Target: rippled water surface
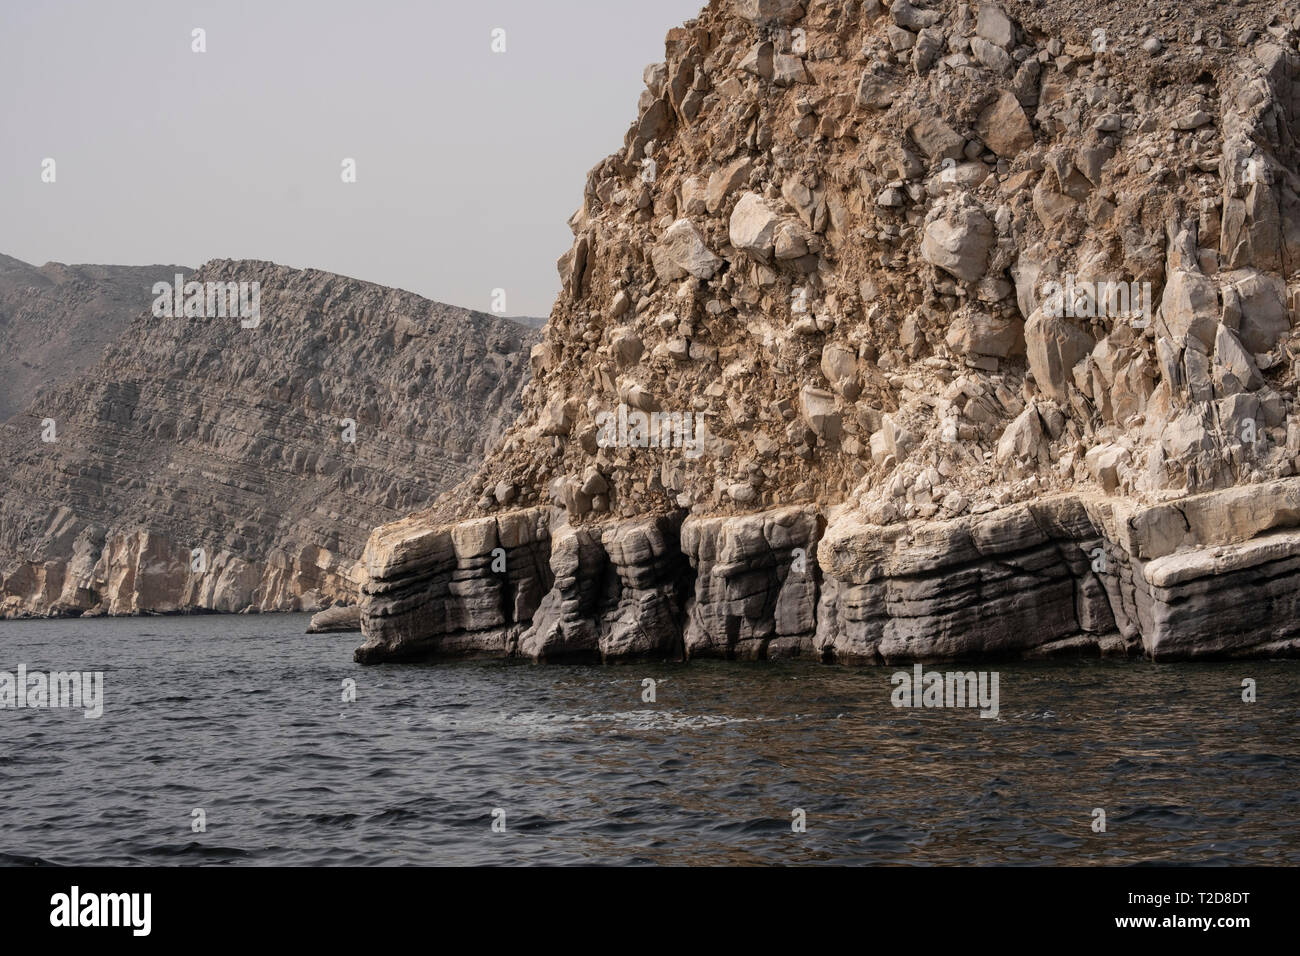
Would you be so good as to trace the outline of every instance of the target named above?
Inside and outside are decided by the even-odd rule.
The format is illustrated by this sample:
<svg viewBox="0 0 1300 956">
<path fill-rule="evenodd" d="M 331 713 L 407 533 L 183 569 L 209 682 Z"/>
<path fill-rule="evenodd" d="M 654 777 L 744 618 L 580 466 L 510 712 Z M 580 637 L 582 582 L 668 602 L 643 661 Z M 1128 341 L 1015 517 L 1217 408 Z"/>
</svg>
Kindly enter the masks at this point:
<svg viewBox="0 0 1300 956">
<path fill-rule="evenodd" d="M 1300 863 L 1300 663 L 1266 662 L 1194 665 L 1094 662 L 985 665 L 1000 674 L 1000 717 L 982 720 L 976 710 L 904 710 L 890 705 L 890 668 L 848 670 L 811 664 L 727 663 L 577 667 L 492 663 L 359 667 L 350 660 L 359 635 L 305 635 L 306 615 L 0 622 L 0 670 L 104 670 L 105 716 L 86 720 L 78 710 L 0 710 L 0 862 L 321 864 L 636 863 L 687 864 L 813 863 Z M 1241 681 L 1257 681 L 1258 703 L 1241 702 Z M 657 702 L 642 703 L 642 680 L 657 680 Z M 791 832 L 794 809 L 806 811 L 807 832 Z M 1106 811 L 1106 833 L 1092 832 L 1094 807 Z M 191 832 L 196 807 L 206 813 L 207 832 Z M 493 810 L 505 810 L 505 833 L 492 832 Z M 356 701 L 341 700 L 348 678 L 356 681 Z"/>
</svg>

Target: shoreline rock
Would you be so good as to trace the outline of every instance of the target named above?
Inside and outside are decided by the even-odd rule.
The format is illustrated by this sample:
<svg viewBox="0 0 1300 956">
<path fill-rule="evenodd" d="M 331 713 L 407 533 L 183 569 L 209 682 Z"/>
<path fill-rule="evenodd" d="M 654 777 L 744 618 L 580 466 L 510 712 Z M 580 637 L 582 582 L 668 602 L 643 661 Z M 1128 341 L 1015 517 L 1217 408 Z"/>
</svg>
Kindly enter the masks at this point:
<svg viewBox="0 0 1300 956">
<path fill-rule="evenodd" d="M 1300 655 L 1300 477 L 1192 496 L 1147 508 L 1099 495 L 1062 495 L 951 519 L 875 525 L 849 509 L 831 517 L 809 505 L 736 516 L 646 519 L 571 527 L 556 512 L 553 538 L 541 509 L 505 517 L 530 529 L 525 566 L 513 579 L 529 581 L 528 597 L 503 614 L 497 581 L 478 574 L 465 575 L 491 539 L 483 518 L 444 528 L 423 528 L 412 520 L 377 530 L 366 550 L 372 580 L 362 587 L 361 626 L 366 639 L 355 658 L 362 663 L 469 656 L 530 658 L 535 661 L 744 660 L 807 657 L 827 663 L 880 664 L 1081 656 L 1142 657 L 1157 661 Z M 435 593 L 442 629 L 412 630 L 411 601 L 423 609 Z M 542 551 L 549 547 L 551 586 L 540 596 Z M 454 565 L 469 584 L 453 593 L 447 575 Z M 446 543 L 475 537 L 481 545 L 458 552 Z"/>
<path fill-rule="evenodd" d="M 368 576 L 360 606 L 361 631 L 366 639 L 354 656 L 361 663 L 428 657 L 513 657 L 520 639 L 552 584 L 548 509 L 532 508 L 443 528 L 428 528 L 412 518 L 376 529 L 368 542 L 362 560 Z"/>
<path fill-rule="evenodd" d="M 357 605 L 331 607 L 312 616 L 306 633 L 360 632 L 360 609 Z"/>
</svg>

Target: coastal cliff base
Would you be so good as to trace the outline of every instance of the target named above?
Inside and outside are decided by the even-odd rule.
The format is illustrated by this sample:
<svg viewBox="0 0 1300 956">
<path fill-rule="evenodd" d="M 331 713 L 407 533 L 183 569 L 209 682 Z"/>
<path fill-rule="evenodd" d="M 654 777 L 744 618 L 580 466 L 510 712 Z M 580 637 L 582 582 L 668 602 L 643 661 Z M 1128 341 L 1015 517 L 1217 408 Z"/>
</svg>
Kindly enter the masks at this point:
<svg viewBox="0 0 1300 956">
<path fill-rule="evenodd" d="M 366 547 L 359 662 L 459 657 L 522 657 L 540 661 L 806 657 L 829 663 L 861 664 L 1088 655 L 1177 660 L 1297 655 L 1300 634 L 1300 479 L 1284 479 L 1145 506 L 1102 496 L 1062 495 L 953 519 L 878 526 L 847 508 L 828 514 L 809 504 L 729 517 L 668 516 L 576 526 L 557 523 L 562 513 L 539 507 L 432 529 L 411 518 L 377 530 Z"/>
</svg>

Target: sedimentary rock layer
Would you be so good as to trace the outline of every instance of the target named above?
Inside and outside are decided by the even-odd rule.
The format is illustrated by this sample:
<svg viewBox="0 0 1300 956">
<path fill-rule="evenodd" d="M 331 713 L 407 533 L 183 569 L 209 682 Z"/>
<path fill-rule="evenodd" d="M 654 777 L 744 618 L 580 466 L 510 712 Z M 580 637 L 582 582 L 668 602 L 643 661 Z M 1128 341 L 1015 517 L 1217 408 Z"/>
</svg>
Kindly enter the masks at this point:
<svg viewBox="0 0 1300 956">
<path fill-rule="evenodd" d="M 362 631 L 368 639 L 355 656 L 361 662 L 429 657 L 482 656 L 510 656 L 516 653 L 520 637 L 554 582 L 549 563 L 549 516 L 543 509 L 529 509 L 443 528 L 428 529 L 401 522 L 377 530 L 368 541 L 363 558 L 368 590 L 361 614 Z M 375 633 L 383 634 L 380 642 L 370 640 Z"/>
<path fill-rule="evenodd" d="M 313 615 L 308 626 L 307 633 L 360 632 L 360 608 L 356 605 L 345 605 L 328 608 Z"/>
<path fill-rule="evenodd" d="M 540 508 L 428 531 L 406 522 L 377 531 L 367 549 L 368 582 L 363 588 L 361 661 L 462 656 L 527 657 L 538 661 L 797 657 L 852 664 L 1061 656 L 1144 656 L 1156 660 L 1300 655 L 1300 478 L 1194 496 L 1148 509 L 1100 496 L 1062 495 L 953 519 L 871 526 L 849 509 L 827 518 L 809 505 L 740 516 L 677 520 L 670 516 L 588 526 L 552 525 Z M 488 556 L 501 545 L 501 563 L 491 570 Z"/>
<path fill-rule="evenodd" d="M 326 273 L 248 261 L 210 262 L 191 278 L 204 283 L 258 283 L 260 320 L 251 328 L 239 317 L 170 317 L 154 315 L 152 285 L 141 284 L 129 324 L 95 364 L 44 393 L 0 431 L 0 616 L 310 609 L 356 601 L 356 566 L 371 528 L 426 505 L 470 472 L 515 414 L 535 331 L 495 317 L 443 305 L 403 292 Z M 157 269 L 151 281 L 174 283 L 174 273 Z"/>
</svg>

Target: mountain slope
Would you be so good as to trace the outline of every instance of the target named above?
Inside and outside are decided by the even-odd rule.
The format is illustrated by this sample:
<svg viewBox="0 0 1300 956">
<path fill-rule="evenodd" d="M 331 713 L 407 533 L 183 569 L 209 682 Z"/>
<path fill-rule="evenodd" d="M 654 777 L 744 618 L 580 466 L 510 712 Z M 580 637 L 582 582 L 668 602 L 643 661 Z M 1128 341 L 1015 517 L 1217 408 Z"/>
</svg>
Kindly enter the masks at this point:
<svg viewBox="0 0 1300 956">
<path fill-rule="evenodd" d="M 52 262 L 38 268 L 11 257 L 0 254 L 0 422 L 26 407 L 40 390 L 96 362 L 106 346 L 118 337 L 147 298 L 150 287 L 158 277 L 192 273 L 189 267 L 156 266 L 68 265 Z"/>
<path fill-rule="evenodd" d="M 97 363 L 54 388 L 0 428 L 0 453 L 10 465 L 0 482 L 0 607 L 6 614 L 127 613 L 189 610 L 300 609 L 356 599 L 352 569 L 372 525 L 421 506 L 466 476 L 514 415 L 534 331 L 505 320 L 436 303 L 412 294 L 314 270 L 295 270 L 262 261 L 209 262 L 192 278 L 199 282 L 257 282 L 260 290 L 260 324 L 246 329 L 239 318 L 158 318 L 153 313 L 148 288 L 175 277 L 157 269 L 134 304 L 135 317 Z"/>
</svg>

